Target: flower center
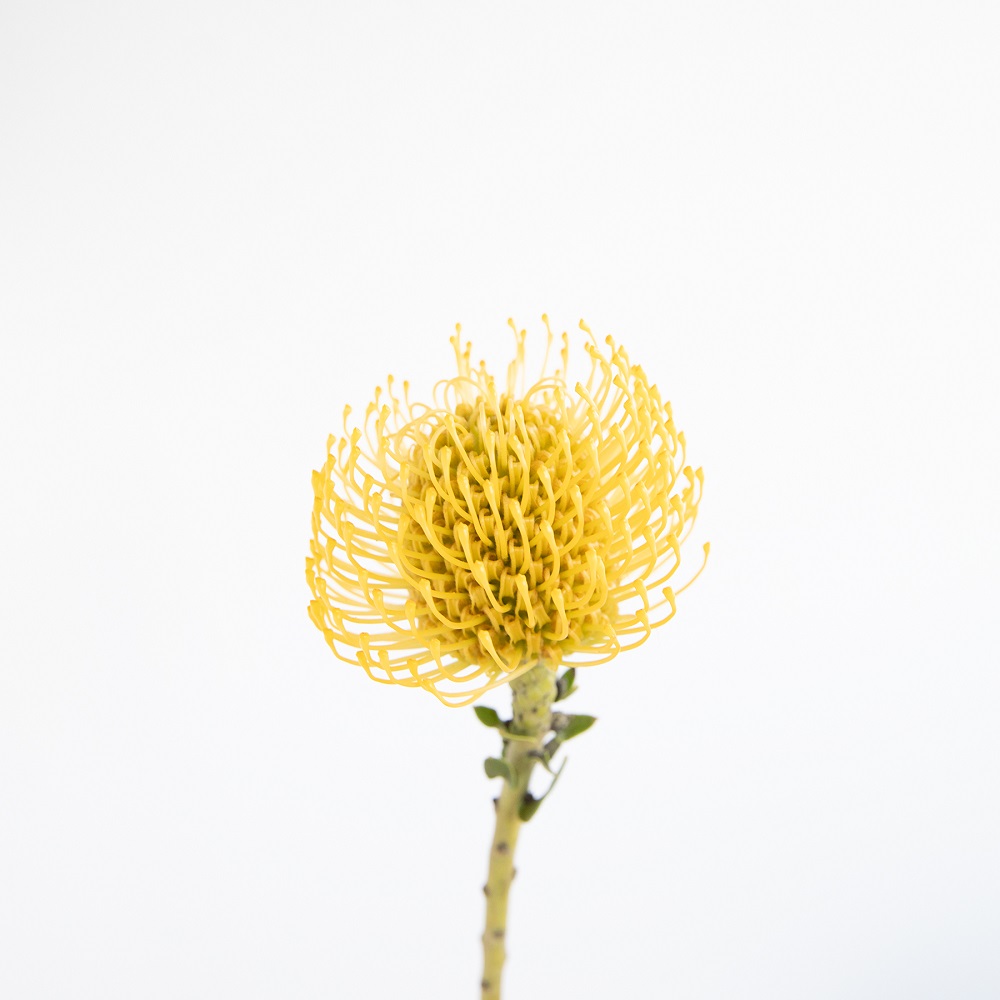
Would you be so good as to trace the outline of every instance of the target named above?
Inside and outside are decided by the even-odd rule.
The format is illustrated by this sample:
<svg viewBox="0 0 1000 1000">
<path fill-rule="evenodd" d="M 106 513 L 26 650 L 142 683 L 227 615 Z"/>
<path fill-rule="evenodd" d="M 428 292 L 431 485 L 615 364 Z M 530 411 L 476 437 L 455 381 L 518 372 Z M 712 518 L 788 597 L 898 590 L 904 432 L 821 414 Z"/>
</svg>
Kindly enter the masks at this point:
<svg viewBox="0 0 1000 1000">
<path fill-rule="evenodd" d="M 432 415 L 423 424 L 420 440 L 410 446 L 398 553 L 407 577 L 420 583 L 412 592 L 421 624 L 456 630 L 456 654 L 463 660 L 510 672 L 527 660 L 558 664 L 563 654 L 609 632 L 614 610 L 600 553 L 606 551 L 613 532 L 610 512 L 602 491 L 597 449 L 601 443 L 588 436 L 575 439 L 564 413 L 551 403 L 481 398 L 474 404 L 460 403 L 453 414 Z"/>
</svg>

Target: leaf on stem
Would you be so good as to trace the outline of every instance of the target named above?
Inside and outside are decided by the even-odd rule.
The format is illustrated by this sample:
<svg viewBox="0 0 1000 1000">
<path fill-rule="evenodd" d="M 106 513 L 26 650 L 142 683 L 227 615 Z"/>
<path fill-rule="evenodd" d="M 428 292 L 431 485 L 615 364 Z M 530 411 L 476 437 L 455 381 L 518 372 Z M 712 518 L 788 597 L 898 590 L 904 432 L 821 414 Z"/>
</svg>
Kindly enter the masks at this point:
<svg viewBox="0 0 1000 1000">
<path fill-rule="evenodd" d="M 496 710 L 483 706 L 474 706 L 474 711 L 479 721 L 486 726 L 492 728 L 504 728 L 504 723 L 500 718 Z"/>
<path fill-rule="evenodd" d="M 571 739 L 587 730 L 597 721 L 595 717 L 587 715 L 569 715 L 567 723 L 564 728 L 559 731 L 558 736 L 561 741 L 565 741 Z"/>
<path fill-rule="evenodd" d="M 540 806 L 545 796 L 536 799 L 529 791 L 525 795 L 519 807 L 518 813 L 521 820 L 526 822 L 532 818 Z"/>
<path fill-rule="evenodd" d="M 488 778 L 502 777 L 513 785 L 513 777 L 508 762 L 500 758 L 495 758 L 491 757 L 484 760 L 484 770 Z"/>
<path fill-rule="evenodd" d="M 567 761 L 564 760 L 557 771 L 553 774 L 553 779 L 549 787 L 542 796 L 535 798 L 530 792 L 526 792 L 518 809 L 518 814 L 521 820 L 526 822 L 534 816 L 543 801 L 548 797 L 565 767 Z"/>
<path fill-rule="evenodd" d="M 557 702 L 566 698 L 575 691 L 575 668 L 571 667 L 566 670 L 557 680 L 557 692 L 554 700 Z"/>
</svg>

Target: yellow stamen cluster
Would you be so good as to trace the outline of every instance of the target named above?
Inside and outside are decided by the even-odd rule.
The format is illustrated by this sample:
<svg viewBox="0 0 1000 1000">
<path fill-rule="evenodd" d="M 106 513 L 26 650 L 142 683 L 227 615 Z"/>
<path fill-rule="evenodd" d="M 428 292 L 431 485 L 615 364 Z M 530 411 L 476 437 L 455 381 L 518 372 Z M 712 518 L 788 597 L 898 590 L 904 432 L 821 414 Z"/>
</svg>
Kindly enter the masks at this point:
<svg viewBox="0 0 1000 1000">
<path fill-rule="evenodd" d="M 525 332 L 514 327 L 517 351 L 502 392 L 483 364 L 471 364 L 471 345 L 453 337 L 459 375 L 436 386 L 434 407 L 409 402 L 409 384 L 397 395 L 391 376 L 386 390 L 377 389 L 361 427 L 351 428 L 346 408 L 343 437 L 330 436 L 324 469 L 314 473 L 313 536 L 306 574 L 314 596 L 309 613 L 339 658 L 359 663 L 374 680 L 428 689 L 448 705 L 463 705 L 539 663 L 592 665 L 637 645 L 675 613 L 675 593 L 669 583 L 680 563 L 680 545 L 694 524 L 702 487 L 702 471 L 686 465 L 684 434 L 676 430 L 668 402 L 609 337 L 604 351 L 582 321 L 591 368 L 586 382 L 567 383 L 568 337 L 562 334 L 561 366 L 547 376 L 548 350 L 539 381 L 523 389 Z"/>
</svg>

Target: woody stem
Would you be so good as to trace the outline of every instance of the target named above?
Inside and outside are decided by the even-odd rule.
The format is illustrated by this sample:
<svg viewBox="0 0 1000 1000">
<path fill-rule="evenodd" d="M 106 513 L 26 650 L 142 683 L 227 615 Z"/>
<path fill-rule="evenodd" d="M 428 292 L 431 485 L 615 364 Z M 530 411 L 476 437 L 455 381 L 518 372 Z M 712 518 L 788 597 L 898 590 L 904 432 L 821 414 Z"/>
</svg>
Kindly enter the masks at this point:
<svg viewBox="0 0 1000 1000">
<path fill-rule="evenodd" d="M 482 981 L 482 1000 L 500 1000 L 502 968 L 507 954 L 505 946 L 509 889 L 515 873 L 514 854 L 522 822 L 519 813 L 527 793 L 531 774 L 551 725 L 551 709 L 556 693 L 556 674 L 546 666 L 540 664 L 511 681 L 513 714 L 510 730 L 513 735 L 527 738 L 507 741 L 505 755 L 512 781 L 504 780 L 502 791 L 496 803 L 496 825 L 490 853 L 488 876 L 484 890 L 486 897 L 486 923 L 483 936 L 484 966 Z"/>
</svg>

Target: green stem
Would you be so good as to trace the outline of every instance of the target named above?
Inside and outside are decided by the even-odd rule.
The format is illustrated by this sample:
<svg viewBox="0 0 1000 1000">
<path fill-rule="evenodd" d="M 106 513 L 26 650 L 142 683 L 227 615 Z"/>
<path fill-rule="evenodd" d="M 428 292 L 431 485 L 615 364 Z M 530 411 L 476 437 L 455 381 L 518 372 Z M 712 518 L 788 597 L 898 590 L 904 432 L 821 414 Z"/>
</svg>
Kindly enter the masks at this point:
<svg viewBox="0 0 1000 1000">
<path fill-rule="evenodd" d="M 484 890 L 486 897 L 486 924 L 483 937 L 484 967 L 482 982 L 482 1000 L 501 1000 L 501 976 L 506 954 L 505 944 L 509 889 L 515 873 L 514 854 L 522 821 L 519 814 L 536 760 L 534 753 L 540 751 L 551 726 L 551 709 L 556 693 L 556 674 L 546 666 L 539 664 L 511 682 L 513 706 L 513 718 L 510 728 L 514 734 L 532 738 L 528 740 L 512 740 L 507 743 L 505 757 L 514 781 L 504 781 L 500 796 L 496 803 L 496 827 L 490 853 L 488 878 Z"/>
</svg>

